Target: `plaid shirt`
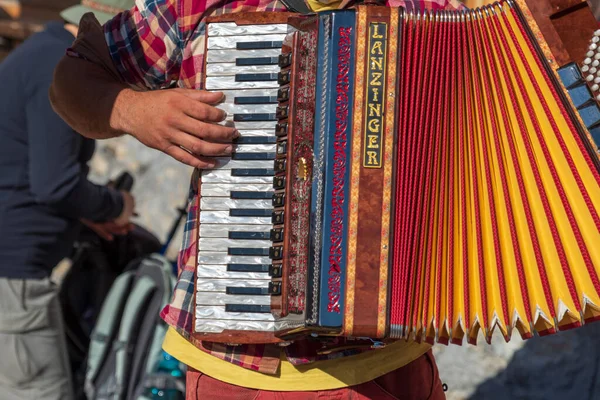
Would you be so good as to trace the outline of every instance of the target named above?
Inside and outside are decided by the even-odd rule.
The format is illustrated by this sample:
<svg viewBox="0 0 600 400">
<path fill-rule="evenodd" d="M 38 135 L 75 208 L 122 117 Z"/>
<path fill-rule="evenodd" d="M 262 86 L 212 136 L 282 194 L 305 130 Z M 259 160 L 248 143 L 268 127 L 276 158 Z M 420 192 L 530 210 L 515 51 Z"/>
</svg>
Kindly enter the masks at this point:
<svg viewBox="0 0 600 400">
<path fill-rule="evenodd" d="M 155 89 L 169 86 L 175 81 L 179 87 L 201 89 L 202 71 L 205 41 L 205 17 L 244 11 L 286 11 L 285 6 L 277 0 L 137 0 L 134 8 L 118 15 L 104 26 L 104 34 L 114 65 L 124 80 L 131 85 Z M 253 345 L 229 346 L 195 340 L 191 335 L 193 323 L 194 273 L 197 244 L 194 240 L 197 224 L 195 220 L 197 195 L 193 187 L 190 192 L 189 211 L 182 248 L 178 259 L 180 273 L 171 303 L 161 313 L 162 318 L 180 334 L 200 349 L 216 357 L 246 368 L 274 375 L 279 367 L 281 347 L 274 345 Z M 322 343 L 299 341 L 284 348 L 288 360 L 295 365 L 352 355 L 370 349 L 368 342 L 358 346 L 355 341 L 350 345 L 342 339 L 332 339 L 324 348 Z M 388 6 L 401 6 L 419 10 L 458 9 L 462 7 L 458 0 L 388 0 Z M 339 8 L 346 8 L 354 0 L 343 0 Z"/>
</svg>

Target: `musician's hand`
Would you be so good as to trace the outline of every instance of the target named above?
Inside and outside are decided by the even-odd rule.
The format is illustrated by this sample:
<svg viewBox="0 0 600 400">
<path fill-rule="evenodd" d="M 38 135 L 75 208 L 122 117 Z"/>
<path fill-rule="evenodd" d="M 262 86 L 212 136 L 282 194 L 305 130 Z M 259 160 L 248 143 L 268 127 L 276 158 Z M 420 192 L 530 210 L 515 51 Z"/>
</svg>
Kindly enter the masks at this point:
<svg viewBox="0 0 600 400">
<path fill-rule="evenodd" d="M 114 221 L 102 222 L 102 223 L 90 221 L 91 220 L 81 219 L 82 223 L 93 231 L 98 235 L 105 240 L 109 241 L 113 240 L 115 235 L 125 235 L 133 229 L 133 224 L 129 223 L 122 225 L 117 225 Z"/>
<path fill-rule="evenodd" d="M 206 156 L 222 156 L 230 154 L 232 150 L 231 142 L 239 135 L 235 128 L 222 126 L 215 124 L 224 120 L 226 116 L 225 112 L 214 107 L 222 100 L 223 96 L 222 92 L 210 92 L 187 89 L 170 89 L 145 92 L 127 92 L 122 100 L 123 107 L 117 111 L 120 129 L 130 134 L 146 145 L 159 150 L 167 154 L 181 162 L 197 168 L 209 168 L 214 166 L 216 162 Z"/>
</svg>

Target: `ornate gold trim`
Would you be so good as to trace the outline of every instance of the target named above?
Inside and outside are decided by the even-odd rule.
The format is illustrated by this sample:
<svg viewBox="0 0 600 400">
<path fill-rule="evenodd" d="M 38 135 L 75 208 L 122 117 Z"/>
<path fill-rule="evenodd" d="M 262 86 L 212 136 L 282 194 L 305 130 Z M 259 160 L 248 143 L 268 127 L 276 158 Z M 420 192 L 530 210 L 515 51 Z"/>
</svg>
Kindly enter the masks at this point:
<svg viewBox="0 0 600 400">
<path fill-rule="evenodd" d="M 359 183 L 361 164 L 362 128 L 364 85 L 364 75 L 367 16 L 367 7 L 361 5 L 357 8 L 356 49 L 356 61 L 354 99 L 353 132 L 352 137 L 351 170 L 348 235 L 348 256 L 346 286 L 346 297 L 344 327 L 345 335 L 352 335 L 353 331 L 355 290 L 355 283 L 357 236 L 358 213 Z"/>
</svg>

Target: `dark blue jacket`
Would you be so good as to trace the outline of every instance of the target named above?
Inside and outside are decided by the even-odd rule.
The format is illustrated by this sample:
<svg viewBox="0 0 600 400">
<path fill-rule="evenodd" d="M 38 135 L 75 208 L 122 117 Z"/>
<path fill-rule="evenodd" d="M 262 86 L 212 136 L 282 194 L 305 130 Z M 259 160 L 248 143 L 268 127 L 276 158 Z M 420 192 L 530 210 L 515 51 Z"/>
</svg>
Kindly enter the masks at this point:
<svg viewBox="0 0 600 400">
<path fill-rule="evenodd" d="M 65 30 L 62 23 L 50 23 L 45 30 L 34 35 L 14 50 L 0 65 L 0 277 L 19 278 L 40 278 L 48 276 L 54 266 L 69 253 L 80 227 L 79 218 L 101 221 L 117 217 L 122 209 L 122 197 L 118 192 L 94 184 L 87 180 L 88 169 L 87 164 L 94 152 L 94 141 L 83 137 L 76 133 L 52 110 L 48 95 L 54 68 L 74 39 L 71 33 Z"/>
</svg>

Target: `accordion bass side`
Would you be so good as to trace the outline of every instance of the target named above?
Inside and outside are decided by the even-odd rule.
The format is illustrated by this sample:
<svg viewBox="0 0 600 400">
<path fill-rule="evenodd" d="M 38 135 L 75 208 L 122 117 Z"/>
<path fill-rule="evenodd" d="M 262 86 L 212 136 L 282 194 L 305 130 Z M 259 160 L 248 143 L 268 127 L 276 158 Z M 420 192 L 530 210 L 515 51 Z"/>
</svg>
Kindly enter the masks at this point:
<svg viewBox="0 0 600 400">
<path fill-rule="evenodd" d="M 495 329 L 508 341 L 515 329 L 525 338 L 578 326 L 600 318 L 600 197 L 600 163 L 592 135 L 600 122 L 600 112 L 576 63 L 584 61 L 578 49 L 588 44 L 565 30 L 565 10 L 547 25 L 543 6 L 528 8 L 524 1 L 504 1 L 469 12 L 423 12 L 373 6 L 301 16 L 262 14 L 260 24 L 245 15 L 208 21 L 205 89 L 225 91 L 224 108 L 241 134 L 232 158 L 220 158 L 216 169 L 201 171 L 200 186 L 195 338 L 228 343 L 260 343 L 290 340 L 307 335 L 383 339 L 406 339 L 475 344 L 480 331 L 489 343 Z"/>
</svg>

